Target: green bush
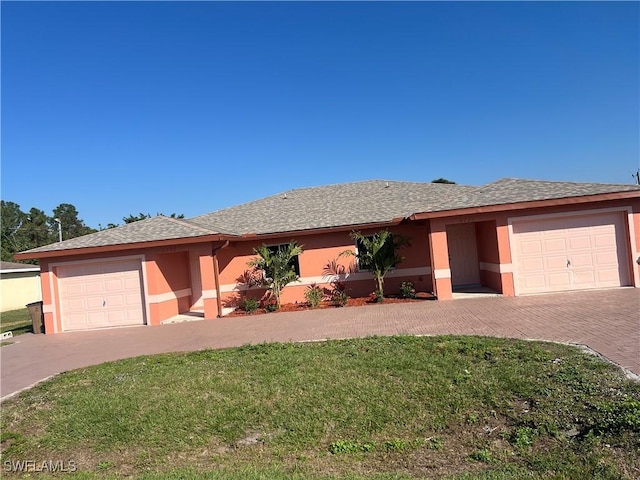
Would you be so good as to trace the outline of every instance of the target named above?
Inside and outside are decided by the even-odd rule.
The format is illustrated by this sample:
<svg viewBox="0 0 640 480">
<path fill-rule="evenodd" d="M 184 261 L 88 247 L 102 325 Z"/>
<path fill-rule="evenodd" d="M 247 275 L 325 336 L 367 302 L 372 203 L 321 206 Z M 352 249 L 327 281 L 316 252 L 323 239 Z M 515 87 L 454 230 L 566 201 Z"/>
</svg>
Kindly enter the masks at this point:
<svg viewBox="0 0 640 480">
<path fill-rule="evenodd" d="M 253 313 L 257 311 L 259 307 L 259 302 L 256 298 L 247 298 L 243 299 L 241 307 L 245 312 L 249 313 Z"/>
<path fill-rule="evenodd" d="M 400 289 L 400 293 L 402 298 L 413 299 L 417 298 L 416 297 L 416 291 L 412 282 L 402 282 Z"/>
<path fill-rule="evenodd" d="M 314 283 L 314 284 L 310 285 L 304 293 L 304 295 L 307 301 L 312 308 L 318 307 L 322 301 L 324 297 L 323 289 Z"/>
<path fill-rule="evenodd" d="M 277 300 L 276 299 L 272 297 L 264 301 L 263 306 L 264 310 L 267 312 L 274 312 L 278 310 L 279 309 L 279 305 Z"/>
</svg>

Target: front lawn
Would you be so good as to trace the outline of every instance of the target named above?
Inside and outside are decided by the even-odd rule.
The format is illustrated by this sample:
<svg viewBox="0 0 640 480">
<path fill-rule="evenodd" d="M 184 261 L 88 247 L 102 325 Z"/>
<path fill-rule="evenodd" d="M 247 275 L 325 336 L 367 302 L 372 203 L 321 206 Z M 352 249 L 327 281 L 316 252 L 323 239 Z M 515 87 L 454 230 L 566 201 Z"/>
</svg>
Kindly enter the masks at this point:
<svg viewBox="0 0 640 480">
<path fill-rule="evenodd" d="M 7 331 L 12 331 L 14 336 L 26 333 L 30 333 L 33 331 L 31 319 L 27 308 L 23 308 L 0 313 L 0 333 L 3 333 Z"/>
<path fill-rule="evenodd" d="M 7 465 L 20 468 L 20 461 L 31 460 L 42 470 L 42 462 L 57 461 L 59 467 L 76 466 L 81 478 L 135 476 L 148 479 L 183 478 L 236 479 L 371 478 L 384 479 L 427 478 L 476 479 L 546 478 L 605 479 L 640 477 L 640 385 L 624 378 L 616 368 L 574 348 L 555 344 L 475 337 L 380 337 L 302 344 L 268 344 L 231 349 L 141 357 L 68 372 L 2 404 L 2 463 L 7 476 Z"/>
</svg>

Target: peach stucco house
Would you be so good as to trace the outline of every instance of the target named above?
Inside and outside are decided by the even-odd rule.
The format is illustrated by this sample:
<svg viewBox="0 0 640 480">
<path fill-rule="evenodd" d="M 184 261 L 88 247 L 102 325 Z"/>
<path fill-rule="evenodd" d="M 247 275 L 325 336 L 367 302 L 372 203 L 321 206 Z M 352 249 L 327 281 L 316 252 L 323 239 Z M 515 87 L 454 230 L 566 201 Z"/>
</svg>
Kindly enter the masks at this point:
<svg viewBox="0 0 640 480">
<path fill-rule="evenodd" d="M 440 300 L 449 300 L 457 287 L 474 285 L 486 287 L 505 296 L 585 289 L 629 286 L 640 287 L 640 186 L 503 179 L 480 187 L 429 183 L 371 181 L 298 189 L 189 219 L 157 217 L 16 254 L 16 258 L 36 258 L 40 260 L 46 333 L 140 324 L 157 325 L 181 313 L 198 312 L 209 320 L 228 313 L 244 295 L 259 297 L 263 291 L 244 282 L 253 248 L 261 244 L 276 245 L 295 240 L 305 249 L 298 259 L 300 281 L 284 288 L 283 302 L 304 301 L 303 290 L 312 283 L 326 284 L 333 279 L 323 273 L 326 263 L 336 259 L 343 263 L 353 261 L 338 254 L 355 246 L 349 232 L 356 230 L 366 233 L 387 229 L 410 237 L 410 244 L 401 251 L 406 260 L 390 273 L 385 286 L 390 293 L 396 293 L 402 281 L 412 281 L 418 290 L 432 292 Z M 356 271 L 344 277 L 350 296 L 366 295 L 375 288 L 369 273 Z"/>
</svg>

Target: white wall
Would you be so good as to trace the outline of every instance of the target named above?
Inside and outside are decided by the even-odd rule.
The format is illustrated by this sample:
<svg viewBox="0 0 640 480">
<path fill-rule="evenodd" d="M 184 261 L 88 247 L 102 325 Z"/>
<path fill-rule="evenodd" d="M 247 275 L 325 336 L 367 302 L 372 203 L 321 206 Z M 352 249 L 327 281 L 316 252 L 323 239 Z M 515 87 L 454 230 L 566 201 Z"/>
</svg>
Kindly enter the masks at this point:
<svg viewBox="0 0 640 480">
<path fill-rule="evenodd" d="M 14 273 L 5 273 L 0 276 L 0 312 L 23 308 L 29 303 L 42 300 L 40 277 L 40 272 L 16 272 Z"/>
</svg>

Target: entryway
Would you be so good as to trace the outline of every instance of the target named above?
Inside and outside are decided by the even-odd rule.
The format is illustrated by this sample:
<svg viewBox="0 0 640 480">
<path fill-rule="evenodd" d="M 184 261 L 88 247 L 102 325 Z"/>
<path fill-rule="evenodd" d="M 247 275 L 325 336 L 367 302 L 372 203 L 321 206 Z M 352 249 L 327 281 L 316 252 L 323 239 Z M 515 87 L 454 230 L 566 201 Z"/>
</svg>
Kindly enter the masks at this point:
<svg viewBox="0 0 640 480">
<path fill-rule="evenodd" d="M 475 224 L 471 223 L 461 224 L 447 225 L 446 228 L 452 286 L 454 291 L 461 287 L 465 287 L 480 286 L 480 273 L 477 248 L 475 228 Z"/>
</svg>

